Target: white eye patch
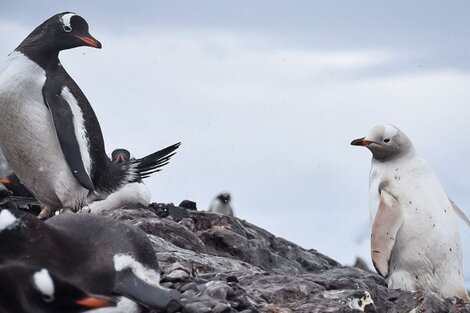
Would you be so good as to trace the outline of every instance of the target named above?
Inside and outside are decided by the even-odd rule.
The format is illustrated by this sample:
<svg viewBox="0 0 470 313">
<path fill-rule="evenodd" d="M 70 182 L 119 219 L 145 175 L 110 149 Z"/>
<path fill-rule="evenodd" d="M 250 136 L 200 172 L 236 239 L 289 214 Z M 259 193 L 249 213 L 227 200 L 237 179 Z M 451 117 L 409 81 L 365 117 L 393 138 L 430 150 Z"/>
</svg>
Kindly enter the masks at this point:
<svg viewBox="0 0 470 313">
<path fill-rule="evenodd" d="M 53 300 L 54 294 L 54 284 L 50 275 L 47 269 L 42 269 L 34 274 L 33 277 L 33 283 L 34 281 L 35 286 L 43 295 L 48 297 Z"/>
<path fill-rule="evenodd" d="M 391 139 L 392 138 L 398 133 L 398 131 L 395 126 L 389 125 L 385 125 L 384 133 L 383 138 Z"/>
<path fill-rule="evenodd" d="M 66 13 L 68 14 L 64 14 L 61 18 L 62 24 L 63 22 L 63 27 L 66 32 L 68 32 L 72 31 L 71 22 L 71 18 L 78 14 L 72 13 Z"/>
</svg>

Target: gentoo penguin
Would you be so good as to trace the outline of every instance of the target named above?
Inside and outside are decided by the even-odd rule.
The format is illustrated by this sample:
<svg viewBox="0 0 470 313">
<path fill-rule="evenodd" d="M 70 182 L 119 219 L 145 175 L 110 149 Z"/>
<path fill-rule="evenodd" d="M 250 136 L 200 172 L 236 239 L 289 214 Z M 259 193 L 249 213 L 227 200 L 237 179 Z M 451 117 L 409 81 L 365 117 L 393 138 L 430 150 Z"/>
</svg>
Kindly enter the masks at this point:
<svg viewBox="0 0 470 313">
<path fill-rule="evenodd" d="M 458 297 L 468 302 L 469 298 L 464 285 L 462 262 L 462 248 L 456 216 L 463 214 L 448 198 L 439 180 L 427 162 L 419 156 L 410 140 L 401 130 L 392 125 L 378 125 L 371 129 L 366 137 L 351 141 L 352 145 L 367 147 L 373 154 L 370 176 L 370 205 L 372 222 L 371 253 L 373 263 L 378 273 L 385 277 L 390 288 L 398 288 L 411 291 L 418 290 L 433 291 L 445 297 Z"/>
<path fill-rule="evenodd" d="M 128 183 L 137 181 L 155 171 L 166 163 L 178 147 L 179 142 L 145 158 L 132 161 L 127 167 L 111 162 L 105 151 L 103 137 L 98 120 L 90 104 L 82 91 L 61 65 L 58 56 L 60 51 L 81 46 L 101 48 L 101 43 L 89 34 L 87 22 L 79 15 L 69 12 L 64 12 L 53 16 L 37 27 L 8 57 L 6 61 L 0 68 L 0 144 L 7 160 L 21 181 L 43 205 L 51 211 L 66 208 L 76 211 L 91 201 L 104 198 Z"/>
<path fill-rule="evenodd" d="M 212 203 L 211 207 L 209 208 L 209 212 L 211 212 L 225 215 L 234 216 L 234 214 L 233 209 L 232 209 L 230 204 L 231 200 L 231 197 L 229 193 L 222 193 L 217 196 Z"/>
<path fill-rule="evenodd" d="M 138 181 L 129 183 L 117 191 L 111 194 L 104 200 L 96 201 L 91 203 L 84 208 L 84 212 L 98 213 L 107 209 L 114 209 L 126 206 L 133 207 L 146 207 L 150 204 L 151 196 L 150 192 L 143 182 L 140 180 Z M 117 149 L 112 152 L 111 158 L 114 163 L 124 166 L 128 166 L 128 164 L 134 160 L 128 150 L 124 149 Z"/>
<path fill-rule="evenodd" d="M 175 291 L 164 288 L 159 285 L 160 271 L 155 252 L 149 240 L 143 231 L 132 225 L 127 224 L 95 214 L 73 214 L 69 213 L 57 215 L 44 222 L 30 214 L 11 208 L 0 210 L 0 264 L 21 260 L 25 265 L 44 268 L 86 291 L 107 296 L 118 295 L 128 298 L 148 308 L 161 310 L 174 311 L 180 307 L 179 294 Z"/>
<path fill-rule="evenodd" d="M 12 171 L 2 151 L 0 149 L 0 177 L 5 177 L 9 175 Z"/>
<path fill-rule="evenodd" d="M 19 264 L 17 262 L 4 265 L 0 265 L 0 313 L 75 313 L 87 311 L 93 309 L 114 306 L 116 302 L 111 298 L 98 295 L 89 294 L 66 280 L 50 272 L 45 268 L 36 267 Z"/>
</svg>

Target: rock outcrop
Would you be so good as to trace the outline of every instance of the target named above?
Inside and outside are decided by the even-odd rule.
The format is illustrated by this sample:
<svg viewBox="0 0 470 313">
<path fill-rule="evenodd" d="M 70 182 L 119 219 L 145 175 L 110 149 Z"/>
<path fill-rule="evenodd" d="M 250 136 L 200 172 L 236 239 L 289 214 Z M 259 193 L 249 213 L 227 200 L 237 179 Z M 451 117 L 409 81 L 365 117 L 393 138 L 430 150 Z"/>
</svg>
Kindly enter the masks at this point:
<svg viewBox="0 0 470 313">
<path fill-rule="evenodd" d="M 265 230 L 237 218 L 181 208 L 171 205 L 154 204 L 146 209 L 124 208 L 101 212 L 101 214 L 136 225 L 147 233 L 153 244 L 163 271 L 162 285 L 179 290 L 182 294 L 184 307 L 182 312 L 189 313 L 267 312 L 274 313 L 301 312 L 369 312 L 390 313 L 405 312 L 409 313 L 432 312 L 470 312 L 470 304 L 465 304 L 456 299 L 445 299 L 435 294 L 426 292 L 407 292 L 399 290 L 388 289 L 384 280 L 374 273 L 356 268 L 344 266 L 315 250 L 306 250 L 286 240 L 276 237 Z"/>
</svg>

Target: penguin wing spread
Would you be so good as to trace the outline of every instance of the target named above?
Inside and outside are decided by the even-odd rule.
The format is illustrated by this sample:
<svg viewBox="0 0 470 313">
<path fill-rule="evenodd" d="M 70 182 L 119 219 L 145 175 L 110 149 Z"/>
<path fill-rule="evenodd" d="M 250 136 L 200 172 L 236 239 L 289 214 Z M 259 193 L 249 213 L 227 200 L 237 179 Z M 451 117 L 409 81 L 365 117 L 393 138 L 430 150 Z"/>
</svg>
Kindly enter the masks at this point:
<svg viewBox="0 0 470 313">
<path fill-rule="evenodd" d="M 169 310 L 170 308 L 174 309 L 180 307 L 179 294 L 176 290 L 167 289 L 162 287 L 158 287 L 150 284 L 136 276 L 130 267 L 116 273 L 116 277 L 115 286 L 113 290 L 113 293 L 126 297 L 150 309 Z"/>
<path fill-rule="evenodd" d="M 50 111 L 60 145 L 65 158 L 73 174 L 79 183 L 85 188 L 91 191 L 95 189 L 92 181 L 85 168 L 81 155 L 80 148 L 74 127 L 74 117 L 70 105 L 61 95 L 59 88 L 55 87 L 53 83 L 48 79 L 45 84 L 43 90 L 44 101 Z"/>
<path fill-rule="evenodd" d="M 470 227 L 470 220 L 463 210 L 460 209 L 453 200 L 449 198 L 449 200 L 456 214 Z"/>
<path fill-rule="evenodd" d="M 373 263 L 378 273 L 384 277 L 387 277 L 389 272 L 389 264 L 392 252 L 395 242 L 396 236 L 403 222 L 403 211 L 399 203 L 395 197 L 385 190 L 380 190 L 380 203 L 372 226 L 371 245 L 371 254 Z"/>
</svg>

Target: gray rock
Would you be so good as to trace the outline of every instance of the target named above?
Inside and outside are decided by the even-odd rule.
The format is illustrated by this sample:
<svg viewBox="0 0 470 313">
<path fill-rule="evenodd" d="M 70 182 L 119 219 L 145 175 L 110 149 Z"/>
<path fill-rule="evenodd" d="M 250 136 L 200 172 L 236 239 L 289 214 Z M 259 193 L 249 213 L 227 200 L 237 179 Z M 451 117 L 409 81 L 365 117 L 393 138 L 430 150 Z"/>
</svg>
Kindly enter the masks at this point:
<svg viewBox="0 0 470 313">
<path fill-rule="evenodd" d="M 238 218 L 210 213 L 188 210 L 184 213 L 174 208 L 174 217 L 154 208 L 165 208 L 165 205 L 153 205 L 153 209 L 120 209 L 102 214 L 136 225 L 146 232 L 153 244 L 163 272 L 162 285 L 178 290 L 182 293 L 183 312 L 193 313 L 214 312 L 222 313 L 235 312 L 252 312 L 287 313 L 293 312 L 324 313 L 328 312 L 427 313 L 447 312 L 452 313 L 470 312 L 470 304 L 465 304 L 455 299 L 445 299 L 435 294 L 427 292 L 410 292 L 388 289 L 384 280 L 378 274 L 352 267 L 342 266 L 337 262 L 315 250 L 307 250 Z"/>
</svg>

